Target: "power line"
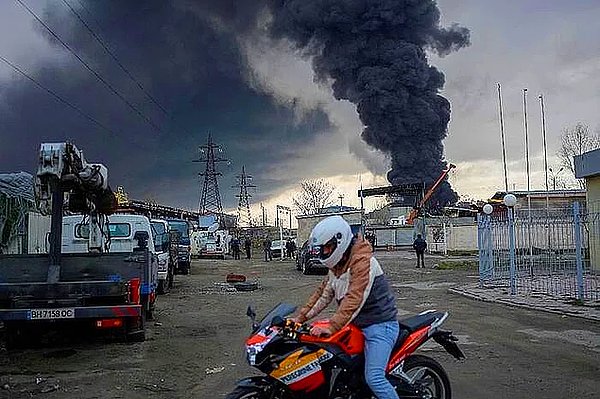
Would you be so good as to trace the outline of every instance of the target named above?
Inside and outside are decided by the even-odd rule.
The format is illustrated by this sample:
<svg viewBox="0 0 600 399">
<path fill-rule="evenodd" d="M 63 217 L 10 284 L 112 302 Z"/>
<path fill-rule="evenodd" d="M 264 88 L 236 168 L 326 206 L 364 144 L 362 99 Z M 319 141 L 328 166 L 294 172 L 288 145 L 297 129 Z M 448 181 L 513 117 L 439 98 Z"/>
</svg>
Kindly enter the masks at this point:
<svg viewBox="0 0 600 399">
<path fill-rule="evenodd" d="M 39 88 L 45 91 L 57 100 L 70 108 L 75 111 L 80 115 L 84 117 L 106 131 L 116 136 L 117 136 L 117 133 L 111 129 L 83 111 L 79 108 L 63 98 L 53 91 L 40 83 L 20 68 L 2 56 L 0 54 L 0 60 L 10 67 L 15 71 L 23 76 L 29 80 L 33 83 Z"/>
<path fill-rule="evenodd" d="M 149 99 L 166 115 L 168 115 L 168 111 L 149 93 L 146 90 L 143 86 L 130 72 L 120 61 L 112 51 L 108 47 L 100 37 L 94 31 L 89 25 L 82 17 L 66 0 L 62 0 L 63 2 L 84 26 L 88 31 L 102 47 L 105 51 L 117 64 L 123 71 L 139 88 L 146 96 Z"/>
<path fill-rule="evenodd" d="M 96 71 L 88 64 L 67 44 L 41 19 L 21 0 L 16 0 L 19 4 L 27 10 L 42 26 L 72 54 L 79 60 L 82 64 L 87 69 L 113 93 L 118 97 L 139 116 L 158 131 L 161 131 L 160 127 L 155 124 L 152 120 L 145 115 L 130 102 L 109 83 Z"/>
</svg>

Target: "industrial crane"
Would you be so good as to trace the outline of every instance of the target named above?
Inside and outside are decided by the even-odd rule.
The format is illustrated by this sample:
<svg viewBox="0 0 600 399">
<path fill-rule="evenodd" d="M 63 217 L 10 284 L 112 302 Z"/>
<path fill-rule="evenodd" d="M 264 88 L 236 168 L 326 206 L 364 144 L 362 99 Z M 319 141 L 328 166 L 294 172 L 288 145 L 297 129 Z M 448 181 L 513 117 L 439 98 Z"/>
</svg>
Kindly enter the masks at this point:
<svg viewBox="0 0 600 399">
<path fill-rule="evenodd" d="M 436 181 L 429 189 L 423 197 L 417 206 L 413 208 L 407 217 L 406 222 L 407 224 L 412 225 L 419 214 L 419 213 L 423 207 L 433 194 L 438 187 L 444 180 L 450 172 L 450 171 L 456 167 L 454 164 L 450 163 L 447 169 L 443 171 L 439 178 Z"/>
</svg>

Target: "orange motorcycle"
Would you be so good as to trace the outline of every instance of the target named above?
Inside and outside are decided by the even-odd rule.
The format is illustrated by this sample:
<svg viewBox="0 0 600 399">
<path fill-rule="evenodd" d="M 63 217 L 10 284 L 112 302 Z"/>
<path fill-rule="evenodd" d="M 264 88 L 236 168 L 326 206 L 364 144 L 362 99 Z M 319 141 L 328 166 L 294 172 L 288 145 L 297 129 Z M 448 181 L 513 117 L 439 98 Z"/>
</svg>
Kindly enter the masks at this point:
<svg viewBox="0 0 600 399">
<path fill-rule="evenodd" d="M 320 320 L 309 325 L 296 323 L 287 317 L 294 313 L 295 307 L 289 304 L 279 304 L 257 324 L 255 311 L 249 306 L 247 314 L 253 321 L 252 333 L 245 343 L 247 359 L 250 365 L 262 371 L 266 375 L 247 378 L 239 382 L 235 390 L 228 395 L 226 399 L 370 399 L 374 397 L 364 379 L 364 338 L 361 330 L 351 324 L 329 337 L 316 337 L 309 334 L 310 328 L 314 326 L 328 326 L 328 321 Z M 451 333 L 439 328 L 449 315 L 445 312 L 428 311 L 400 321 L 400 333 L 387 365 L 387 376 L 401 399 L 451 399 L 451 388 L 449 378 L 440 364 L 427 356 L 413 354 L 417 349 L 431 338 L 457 359 L 463 359 L 464 355 L 456 343 L 457 339 Z"/>
</svg>

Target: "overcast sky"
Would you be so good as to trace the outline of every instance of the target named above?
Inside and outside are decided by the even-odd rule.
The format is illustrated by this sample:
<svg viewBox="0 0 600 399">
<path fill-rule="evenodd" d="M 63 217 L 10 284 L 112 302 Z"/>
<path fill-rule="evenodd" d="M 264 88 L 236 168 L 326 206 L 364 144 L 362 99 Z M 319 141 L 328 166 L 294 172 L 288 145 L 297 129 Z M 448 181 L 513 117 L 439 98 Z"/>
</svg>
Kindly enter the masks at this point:
<svg viewBox="0 0 600 399">
<path fill-rule="evenodd" d="M 254 18 L 253 1 L 239 1 L 234 8 L 219 2 L 172 1 L 168 6 L 138 6 L 140 2 L 87 2 L 84 10 L 78 1 L 68 0 L 168 114 L 152 103 L 99 46 L 62 1 L 23 0 L 64 40 L 150 121 L 161 128 L 155 129 L 105 87 L 53 38 L 16 1 L 0 1 L 0 55 L 14 63 L 109 128 L 104 130 L 60 103 L 0 62 L 0 171 L 34 170 L 39 142 L 71 139 L 84 150 L 89 159 L 107 164 L 112 186 L 121 185 L 135 197 L 194 209 L 198 203 L 196 149 L 210 131 L 232 161 L 230 166 L 223 165 L 221 185 L 226 208 L 235 207 L 234 178 L 244 164 L 255 179 L 254 199 L 268 204 L 288 202 L 291 192 L 302 179 L 326 177 L 346 195 L 346 204 L 357 204 L 356 192 L 360 175 L 365 186 L 384 184 L 389 161 L 360 141 L 361 124 L 353 103 L 335 100 L 329 87 L 315 83 L 311 65 L 287 46 L 248 30 L 244 23 Z M 600 128 L 600 23 L 600 2 L 591 0 L 566 1 L 554 0 L 438 0 L 444 26 L 457 22 L 471 31 L 471 45 L 442 58 L 430 53 L 430 61 L 446 75 L 445 95 L 453 109 L 445 146 L 446 159 L 458 166 L 450 182 L 461 195 L 485 199 L 503 186 L 496 84 L 503 84 L 510 183 L 519 189 L 525 188 L 522 89 L 528 87 L 530 149 L 534 188 L 542 188 L 543 174 L 538 94 L 545 95 L 550 166 L 558 164 L 555 155 L 562 129 L 581 121 L 594 129 Z"/>
</svg>

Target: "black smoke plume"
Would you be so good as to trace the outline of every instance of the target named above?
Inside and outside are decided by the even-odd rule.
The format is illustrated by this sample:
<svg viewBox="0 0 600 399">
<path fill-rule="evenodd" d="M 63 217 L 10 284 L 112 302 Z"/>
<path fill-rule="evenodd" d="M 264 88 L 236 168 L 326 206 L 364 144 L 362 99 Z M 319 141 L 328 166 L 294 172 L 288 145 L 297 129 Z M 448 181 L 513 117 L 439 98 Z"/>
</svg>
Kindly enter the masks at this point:
<svg viewBox="0 0 600 399">
<path fill-rule="evenodd" d="M 444 75 L 428 63 L 426 49 L 443 56 L 470 44 L 468 29 L 453 24 L 450 28 L 440 27 L 440 13 L 435 0 L 271 0 L 270 4 L 273 18 L 270 28 L 274 37 L 289 39 L 305 56 L 312 57 L 313 67 L 318 79 L 325 82 L 331 81 L 335 97 L 353 102 L 365 127 L 362 136 L 368 144 L 389 155 L 391 159 L 391 169 L 388 173 L 388 180 L 393 184 L 423 182 L 430 186 L 447 166 L 444 157 L 442 140 L 447 136 L 447 127 L 450 117 L 450 103 L 438 93 L 444 86 Z M 456 201 L 457 195 L 446 180 L 432 199 L 432 205 L 442 205 Z"/>
</svg>

